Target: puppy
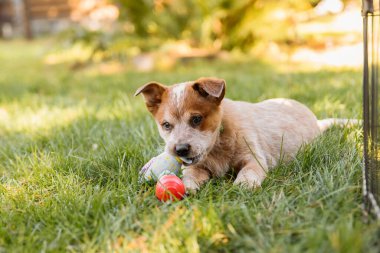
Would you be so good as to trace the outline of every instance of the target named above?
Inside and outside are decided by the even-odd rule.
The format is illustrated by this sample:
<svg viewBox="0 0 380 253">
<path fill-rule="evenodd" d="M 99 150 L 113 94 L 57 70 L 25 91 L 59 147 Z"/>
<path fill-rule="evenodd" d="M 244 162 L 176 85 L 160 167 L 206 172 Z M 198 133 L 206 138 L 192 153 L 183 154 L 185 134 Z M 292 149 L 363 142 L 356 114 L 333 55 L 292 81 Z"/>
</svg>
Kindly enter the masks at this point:
<svg viewBox="0 0 380 253">
<path fill-rule="evenodd" d="M 236 170 L 237 177 L 234 183 L 251 188 L 260 186 L 266 176 L 267 171 L 278 164 L 281 160 L 286 162 L 294 158 L 301 145 L 312 140 L 332 124 L 333 120 L 318 121 L 316 117 L 307 107 L 300 103 L 289 99 L 272 99 L 257 103 L 250 103 L 232 100 L 224 98 L 226 87 L 225 80 L 213 78 L 201 78 L 195 81 L 185 82 L 168 87 L 156 82 L 146 84 L 138 89 L 135 95 L 142 93 L 148 110 L 153 115 L 158 127 L 159 132 L 166 144 L 166 151 L 180 158 L 185 166 L 183 173 L 183 179 L 187 192 L 194 192 L 212 177 L 221 177 L 230 169 Z"/>
</svg>

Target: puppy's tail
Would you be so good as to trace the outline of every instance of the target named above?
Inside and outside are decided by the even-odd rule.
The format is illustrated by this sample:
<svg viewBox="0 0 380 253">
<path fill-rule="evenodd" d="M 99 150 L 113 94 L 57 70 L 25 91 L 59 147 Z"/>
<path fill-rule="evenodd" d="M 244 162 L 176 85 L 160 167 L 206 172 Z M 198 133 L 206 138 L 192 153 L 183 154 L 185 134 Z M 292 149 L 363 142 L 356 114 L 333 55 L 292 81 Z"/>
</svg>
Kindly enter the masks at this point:
<svg viewBox="0 0 380 253">
<path fill-rule="evenodd" d="M 330 118 L 326 118 L 328 119 L 318 120 L 318 125 L 321 132 L 323 132 L 335 125 L 343 127 L 350 127 L 358 125 L 361 125 L 363 121 L 362 120 L 352 119 L 344 119 Z"/>
</svg>

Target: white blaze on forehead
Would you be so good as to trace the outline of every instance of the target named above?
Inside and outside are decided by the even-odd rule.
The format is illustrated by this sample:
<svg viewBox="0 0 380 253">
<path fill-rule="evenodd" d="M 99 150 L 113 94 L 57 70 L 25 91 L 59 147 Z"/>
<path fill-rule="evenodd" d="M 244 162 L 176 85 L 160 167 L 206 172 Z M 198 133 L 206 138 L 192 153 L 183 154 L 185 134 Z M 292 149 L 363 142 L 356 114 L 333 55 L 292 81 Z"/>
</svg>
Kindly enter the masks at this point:
<svg viewBox="0 0 380 253">
<path fill-rule="evenodd" d="M 172 88 L 172 98 L 178 105 L 183 101 L 185 94 L 186 84 L 187 86 L 188 82 L 184 82 L 176 85 Z"/>
</svg>

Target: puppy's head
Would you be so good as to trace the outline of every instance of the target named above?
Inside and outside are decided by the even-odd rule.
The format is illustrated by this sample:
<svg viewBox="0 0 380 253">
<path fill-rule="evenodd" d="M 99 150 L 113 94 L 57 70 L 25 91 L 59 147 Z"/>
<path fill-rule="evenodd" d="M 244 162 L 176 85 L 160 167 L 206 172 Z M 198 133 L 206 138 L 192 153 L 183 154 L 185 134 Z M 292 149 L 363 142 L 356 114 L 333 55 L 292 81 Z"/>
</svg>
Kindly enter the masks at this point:
<svg viewBox="0 0 380 253">
<path fill-rule="evenodd" d="M 148 83 L 141 87 L 136 91 L 135 95 L 142 93 L 146 104 L 147 108 L 155 118 L 161 136 L 166 142 L 166 151 L 181 158 L 185 165 L 193 165 L 203 160 L 212 149 L 218 137 L 222 118 L 222 113 L 220 105 L 225 93 L 225 81 L 220 79 L 212 78 L 201 78 L 195 81 L 187 82 L 178 84 L 168 87 L 155 82 Z"/>
</svg>

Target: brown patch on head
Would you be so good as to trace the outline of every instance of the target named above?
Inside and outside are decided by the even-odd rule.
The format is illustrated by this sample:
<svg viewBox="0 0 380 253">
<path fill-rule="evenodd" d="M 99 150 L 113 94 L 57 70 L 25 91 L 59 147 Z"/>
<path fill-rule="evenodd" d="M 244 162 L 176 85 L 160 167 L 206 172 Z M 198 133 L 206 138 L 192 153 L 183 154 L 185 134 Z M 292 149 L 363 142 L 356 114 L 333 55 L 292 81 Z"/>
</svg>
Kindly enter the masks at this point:
<svg viewBox="0 0 380 253">
<path fill-rule="evenodd" d="M 161 103 L 154 116 L 157 122 L 159 122 L 161 125 L 164 121 L 168 121 L 171 122 L 171 120 L 164 117 L 168 117 L 169 115 L 172 117 L 176 115 L 176 108 L 172 106 L 170 95 L 170 87 L 169 90 L 162 95 L 161 99 Z"/>
<path fill-rule="evenodd" d="M 190 112 L 199 113 L 203 117 L 203 121 L 198 128 L 202 131 L 210 131 L 214 132 L 219 126 L 221 122 L 222 115 L 221 110 L 219 106 L 225 94 L 225 81 L 221 79 L 211 78 L 200 78 L 193 83 L 189 88 L 188 95 L 185 100 L 185 110 Z"/>
<path fill-rule="evenodd" d="M 182 111 L 182 115 L 188 114 L 192 116 L 198 115 L 202 116 L 203 119 L 201 123 L 198 128 L 202 131 L 209 131 L 213 132 L 219 127 L 221 120 L 221 110 L 219 106 L 219 103 L 215 103 L 215 99 L 210 99 L 199 94 L 199 92 L 192 87 L 195 85 L 189 87 L 185 97 Z"/>
<path fill-rule="evenodd" d="M 160 106 L 154 116 L 158 122 L 162 124 L 165 120 L 172 124 L 176 123 L 172 121 L 181 122 L 186 121 L 186 123 L 190 124 L 191 117 L 197 115 L 202 116 L 202 122 L 197 128 L 202 131 L 209 131 L 214 132 L 220 124 L 221 120 L 221 111 L 219 105 L 225 94 L 225 84 L 224 80 L 212 78 L 201 78 L 196 81 L 179 84 L 168 88 L 166 92 L 162 96 Z"/>
</svg>

